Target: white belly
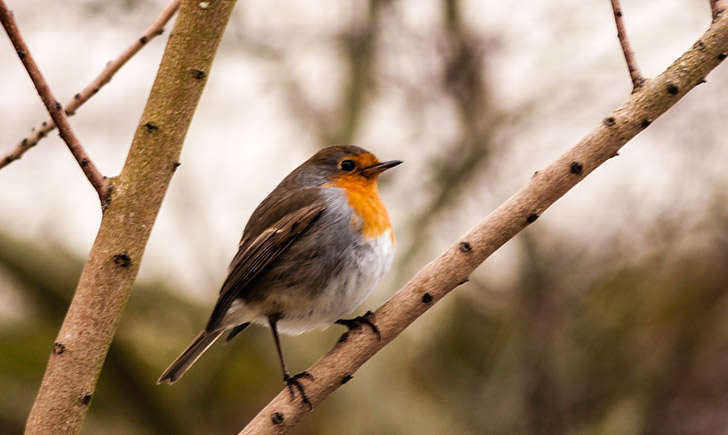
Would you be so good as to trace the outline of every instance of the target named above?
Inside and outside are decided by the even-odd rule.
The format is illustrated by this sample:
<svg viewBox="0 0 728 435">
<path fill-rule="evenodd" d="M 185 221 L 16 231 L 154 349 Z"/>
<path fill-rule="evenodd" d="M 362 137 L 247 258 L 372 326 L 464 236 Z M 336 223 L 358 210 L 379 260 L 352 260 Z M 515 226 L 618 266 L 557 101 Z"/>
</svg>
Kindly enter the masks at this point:
<svg viewBox="0 0 728 435">
<path fill-rule="evenodd" d="M 387 230 L 382 236 L 364 241 L 365 245 L 357 249 L 353 247 L 344 253 L 355 267 L 348 267 L 337 276 L 329 280 L 328 284 L 317 297 L 288 310 L 278 324 L 279 331 L 289 334 L 298 334 L 316 328 L 325 328 L 352 311 L 362 303 L 371 293 L 381 278 L 389 269 L 392 263 L 394 247 L 391 235 L 391 230 Z M 255 319 L 256 323 L 267 324 L 267 318 Z"/>
</svg>

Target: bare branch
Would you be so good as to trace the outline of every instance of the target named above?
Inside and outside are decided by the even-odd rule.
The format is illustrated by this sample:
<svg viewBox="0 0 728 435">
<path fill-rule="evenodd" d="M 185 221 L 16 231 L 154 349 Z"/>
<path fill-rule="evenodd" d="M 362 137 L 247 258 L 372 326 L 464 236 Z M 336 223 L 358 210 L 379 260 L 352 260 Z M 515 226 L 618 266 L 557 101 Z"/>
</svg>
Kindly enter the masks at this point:
<svg viewBox="0 0 728 435">
<path fill-rule="evenodd" d="M 64 107 L 65 114 L 69 116 L 74 115 L 76 110 L 108 83 L 119 69 L 151 40 L 162 33 L 164 27 L 179 7 L 179 0 L 172 0 L 145 32 L 128 47 L 115 59 L 109 62 L 98 76 L 81 91 L 73 96 Z M 52 119 L 49 119 L 32 129 L 32 133 L 18 142 L 14 148 L 4 156 L 0 157 L 0 169 L 12 162 L 21 158 L 24 153 L 35 145 L 56 127 Z"/>
<path fill-rule="evenodd" d="M 625 30 L 623 19 L 623 15 L 619 0 L 611 0 L 612 7 L 617 31 L 617 35 L 622 48 L 629 72 L 633 85 L 633 92 L 639 89 L 645 81 L 645 79 L 641 74 L 638 67 Z"/>
<path fill-rule="evenodd" d="M 41 73 L 27 46 L 22 37 L 11 12 L 7 8 L 4 0 L 0 0 L 0 21 L 5 29 L 18 55 L 30 76 L 37 91 L 53 120 L 58 127 L 60 135 L 79 164 L 82 170 L 98 194 L 101 202 L 104 203 L 107 195 L 108 185 L 106 178 L 102 175 L 83 148 L 71 127 L 59 101 L 55 97 Z"/>
<path fill-rule="evenodd" d="M 500 206 L 446 251 L 419 271 L 410 281 L 375 312 L 375 321 L 381 335 L 381 342 L 366 329 L 350 333 L 345 342 L 339 343 L 308 370 L 315 379 L 305 384 L 306 392 L 312 404 L 316 406 L 335 390 L 350 379 L 357 369 L 421 315 L 448 293 L 466 280 L 473 270 L 502 245 L 535 220 L 551 205 L 601 164 L 615 156 L 620 148 L 678 101 L 724 59 L 728 50 L 728 16 L 721 16 L 694 46 L 657 77 L 644 83 L 640 92 L 634 94 L 571 149 L 546 168 L 535 175 L 527 185 Z M 286 388 L 250 421 L 240 434 L 282 433 L 294 426 L 310 409 L 298 401 L 292 401 Z"/>
<path fill-rule="evenodd" d="M 725 0 L 709 0 L 710 2 L 711 9 L 713 21 L 717 20 L 718 16 L 723 12 L 725 11 L 726 7 Z"/>
<path fill-rule="evenodd" d="M 123 170 L 114 180 L 109 203 L 103 215 L 100 227 L 50 356 L 40 388 L 26 425 L 26 434 L 78 434 L 93 397 L 100 372 L 138 272 L 147 241 L 181 153 L 183 142 L 206 82 L 213 60 L 234 5 L 234 0 L 207 1 L 183 0 L 174 26 L 173 37 L 169 39 L 151 92 L 135 134 Z"/>
</svg>

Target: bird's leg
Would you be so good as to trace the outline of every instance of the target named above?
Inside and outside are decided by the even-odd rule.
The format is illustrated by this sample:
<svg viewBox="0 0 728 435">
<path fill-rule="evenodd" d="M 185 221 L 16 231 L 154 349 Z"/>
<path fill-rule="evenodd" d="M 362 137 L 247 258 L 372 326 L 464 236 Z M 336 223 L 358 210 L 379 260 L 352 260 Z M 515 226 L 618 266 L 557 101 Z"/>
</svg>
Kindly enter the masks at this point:
<svg viewBox="0 0 728 435">
<path fill-rule="evenodd" d="M 373 320 L 374 315 L 371 311 L 367 311 L 363 316 L 358 316 L 352 319 L 342 319 L 336 320 L 335 324 L 339 324 L 347 327 L 348 331 L 346 332 L 340 337 L 339 342 L 347 341 L 349 331 L 354 329 L 359 328 L 363 325 L 367 325 L 377 337 L 378 340 L 381 341 L 381 335 Z"/>
<path fill-rule="evenodd" d="M 283 374 L 283 379 L 287 386 L 291 395 L 292 401 L 295 397 L 293 386 L 298 390 L 301 395 L 302 400 L 304 404 L 308 405 L 309 409 L 312 409 L 312 405 L 304 389 L 299 380 L 302 378 L 314 379 L 312 375 L 306 371 L 297 374 L 292 376 L 289 373 L 286 367 L 284 360 L 277 330 L 277 319 L 271 316 L 268 318 L 270 327 L 272 331 L 278 354 L 281 367 Z"/>
</svg>

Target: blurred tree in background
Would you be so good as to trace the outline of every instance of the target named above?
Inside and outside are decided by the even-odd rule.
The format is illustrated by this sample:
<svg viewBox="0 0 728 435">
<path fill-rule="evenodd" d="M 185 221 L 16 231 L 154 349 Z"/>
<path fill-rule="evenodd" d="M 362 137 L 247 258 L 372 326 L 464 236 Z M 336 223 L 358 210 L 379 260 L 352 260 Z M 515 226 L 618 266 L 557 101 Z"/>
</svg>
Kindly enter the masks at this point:
<svg viewBox="0 0 728 435">
<path fill-rule="evenodd" d="M 494 2 L 370 0 L 289 6 L 286 2 L 239 2 L 186 147 L 182 166 L 155 229 L 145 264 L 111 349 L 83 432 L 112 434 L 235 433 L 280 389 L 276 356 L 267 331 L 255 327 L 228 345 L 217 345 L 174 387 L 156 387 L 154 380 L 203 325 L 246 216 L 281 176 L 320 146 L 349 142 L 373 149 L 382 158 L 403 158 L 408 167 L 381 186 L 398 231 L 397 264 L 370 306 L 382 301 L 426 261 L 491 209 L 630 92 L 607 3 L 570 1 L 513 11 Z M 605 166 L 480 268 L 466 284 L 363 367 L 349 384 L 301 422 L 296 433 L 621 433 L 721 433 L 728 425 L 728 231 L 723 163 L 728 155 L 720 130 L 728 80 L 723 67 L 703 85 L 627 147 L 625 155 Z M 53 194 L 53 171 L 75 174 L 74 168 L 54 168 L 68 156 L 52 154 L 50 139 L 0 174 L 0 244 L 0 433 L 20 433 L 36 392 L 50 348 L 77 281 L 93 231 L 88 230 L 69 205 L 79 200 L 80 214 L 93 207 L 93 198 L 79 198 L 85 179 Z M 74 119 L 111 162 L 132 132 L 147 88 L 135 84 L 155 67 L 154 51 L 119 78 Z M 635 26 L 636 50 L 655 71 L 677 55 L 707 24 L 706 2 L 673 1 L 659 7 L 624 2 Z M 96 69 L 113 45 L 136 31 L 139 20 L 164 2 L 130 1 L 115 5 L 87 0 L 63 14 L 67 26 L 104 28 L 115 14 L 120 35 L 105 40 L 79 68 Z M 340 329 L 283 339 L 294 371 L 307 367 L 335 342 Z M 44 113 L 25 103 L 33 94 L 21 89 L 3 102 L 9 119 L 0 131 L 21 134 Z M 41 29 L 48 25 L 32 1 L 17 14 L 36 26 L 38 45 L 43 46 Z M 69 71 L 54 78 L 70 91 L 82 83 Z M 100 120 L 117 108 L 125 114 L 113 122 Z M 31 175 L 47 177 L 35 187 L 24 184 Z M 664 39 L 667 31 L 686 36 Z"/>
</svg>

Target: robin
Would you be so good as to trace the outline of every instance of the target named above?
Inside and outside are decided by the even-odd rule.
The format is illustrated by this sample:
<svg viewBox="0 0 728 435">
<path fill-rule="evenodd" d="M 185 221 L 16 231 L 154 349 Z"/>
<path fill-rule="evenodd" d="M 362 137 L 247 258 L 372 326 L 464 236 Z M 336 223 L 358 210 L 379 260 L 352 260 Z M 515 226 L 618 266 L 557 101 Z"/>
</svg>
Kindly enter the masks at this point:
<svg viewBox="0 0 728 435">
<path fill-rule="evenodd" d="M 303 402 L 311 406 L 299 379 L 312 377 L 306 372 L 291 376 L 287 370 L 279 340 L 279 332 L 296 335 L 306 331 L 339 323 L 350 330 L 367 324 L 378 336 L 378 331 L 371 318 L 371 312 L 353 319 L 340 318 L 361 304 L 391 265 L 393 255 L 394 235 L 386 209 L 378 194 L 377 179 L 382 172 L 403 162 L 396 160 L 381 162 L 370 152 L 356 146 L 333 146 L 321 150 L 289 174 L 256 208 L 244 229 L 238 250 L 231 263 L 218 299 L 206 326 L 184 352 L 163 373 L 156 383 L 176 382 L 206 350 L 225 332 L 229 341 L 252 323 L 270 326 L 272 332 L 285 382 L 294 398 L 294 387 L 299 391 Z"/>
</svg>

